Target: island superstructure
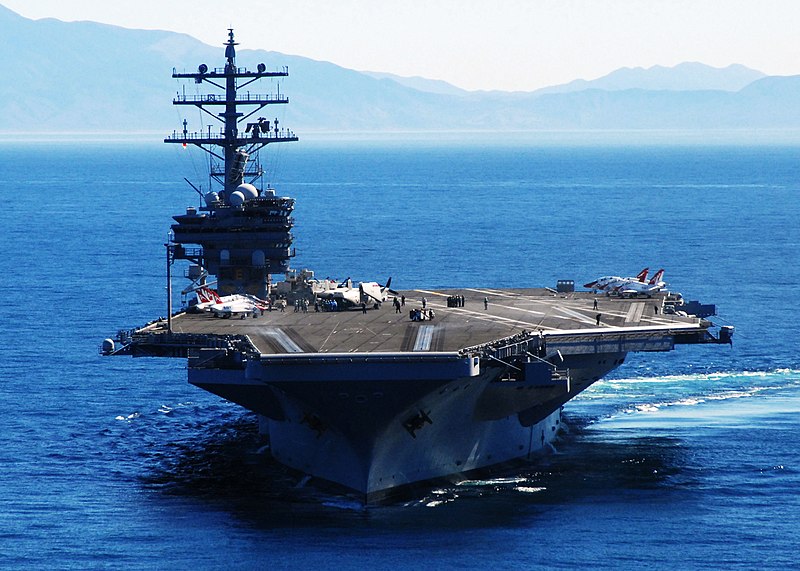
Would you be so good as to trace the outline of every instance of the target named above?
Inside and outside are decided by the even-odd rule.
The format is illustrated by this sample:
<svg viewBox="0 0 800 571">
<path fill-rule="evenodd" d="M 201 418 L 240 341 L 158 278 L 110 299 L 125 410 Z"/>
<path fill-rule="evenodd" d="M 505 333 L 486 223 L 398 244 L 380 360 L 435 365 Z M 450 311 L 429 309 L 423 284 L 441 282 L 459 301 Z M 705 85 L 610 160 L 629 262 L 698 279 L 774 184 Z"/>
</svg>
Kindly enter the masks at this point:
<svg viewBox="0 0 800 571">
<path fill-rule="evenodd" d="M 189 132 L 185 119 L 181 133 L 177 131 L 165 139 L 166 143 L 198 146 L 210 155 L 210 176 L 220 187 L 219 191 L 211 191 L 204 195 L 205 213 L 198 213 L 197 208 L 188 208 L 186 214 L 174 217 L 177 224 L 172 225 L 173 239 L 168 247 L 172 258 L 192 261 L 196 270 L 216 276 L 219 293 L 246 292 L 263 298 L 267 296 L 270 275 L 286 272 L 293 254 L 291 250 L 294 200 L 287 197 L 277 197 L 272 189 L 257 189 L 252 183 L 263 178 L 262 164 L 249 160 L 270 143 L 298 141 L 297 136 L 288 129 L 280 128 L 278 118 L 271 121 L 255 115 L 268 106 L 288 103 L 288 97 L 280 94 L 256 94 L 246 88 L 260 79 L 288 77 L 288 69 L 270 70 L 262 63 L 253 71 L 237 66 L 233 30 L 229 30 L 229 37 L 225 50 L 225 67 L 212 69 L 203 63 L 193 73 L 172 73 L 173 78 L 190 79 L 197 84 L 210 84 L 223 92 L 200 95 L 178 94 L 172 104 L 180 106 L 194 106 L 221 124 L 219 132 Z M 187 244 L 201 246 L 191 249 Z"/>
<path fill-rule="evenodd" d="M 174 77 L 212 85 L 222 92 L 195 96 L 177 95 L 175 105 L 194 105 L 220 121 L 220 132 L 189 133 L 186 123 L 164 142 L 198 146 L 211 155 L 211 178 L 219 188 L 203 194 L 204 205 L 174 217 L 173 238 L 166 246 L 168 284 L 174 260 L 189 260 L 187 292 L 208 286 L 214 277 L 219 294 L 245 296 L 259 302 L 236 319 L 222 319 L 207 311 L 193 311 L 191 306 L 174 313 L 168 301 L 168 317 L 105 340 L 103 352 L 110 355 L 159 356 L 187 359 L 189 382 L 257 413 L 273 458 L 317 481 L 338 485 L 369 503 L 408 487 L 444 478 L 454 479 L 532 459 L 557 437 L 562 405 L 623 363 L 632 351 L 670 351 L 678 344 L 728 343 L 732 327 L 712 334 L 714 306 L 684 303 L 679 295 L 661 291 L 645 298 L 602 297 L 600 309 L 592 292 L 576 292 L 570 281 L 554 288 L 497 289 L 492 287 L 389 290 L 389 285 L 338 283 L 315 279 L 312 271 L 290 269 L 294 201 L 256 183 L 263 179 L 257 153 L 265 144 L 298 140 L 292 132 L 256 114 L 267 105 L 288 103 L 286 95 L 253 95 L 241 89 L 260 79 L 286 76 L 289 70 L 269 71 L 261 63 L 255 72 L 237 66 L 233 30 L 225 46 L 225 67 L 211 70 L 204 63 L 193 73 L 173 73 Z"/>
</svg>

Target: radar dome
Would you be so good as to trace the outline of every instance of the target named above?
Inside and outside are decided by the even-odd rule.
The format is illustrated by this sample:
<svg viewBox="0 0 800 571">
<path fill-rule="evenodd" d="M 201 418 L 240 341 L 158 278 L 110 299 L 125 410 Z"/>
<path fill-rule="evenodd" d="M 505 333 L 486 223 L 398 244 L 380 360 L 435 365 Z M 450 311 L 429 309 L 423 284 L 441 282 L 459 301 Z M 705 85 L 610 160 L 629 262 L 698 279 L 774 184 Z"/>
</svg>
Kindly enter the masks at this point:
<svg viewBox="0 0 800 571">
<path fill-rule="evenodd" d="M 239 185 L 236 189 L 236 191 L 241 193 L 245 198 L 246 200 L 258 197 L 259 194 L 258 191 L 254 185 L 248 183 L 244 183 Z"/>
<path fill-rule="evenodd" d="M 114 352 L 115 348 L 115 342 L 111 339 L 108 338 L 103 340 L 102 347 L 102 353 L 105 355 L 109 355 Z"/>
<path fill-rule="evenodd" d="M 211 191 L 213 192 L 208 192 L 205 196 L 205 200 L 207 205 L 210 205 L 219 201 L 219 197 L 218 193 Z"/>
<path fill-rule="evenodd" d="M 230 204 L 235 207 L 241 206 L 245 202 L 245 197 L 243 193 L 237 190 L 230 194 L 229 199 Z"/>
</svg>

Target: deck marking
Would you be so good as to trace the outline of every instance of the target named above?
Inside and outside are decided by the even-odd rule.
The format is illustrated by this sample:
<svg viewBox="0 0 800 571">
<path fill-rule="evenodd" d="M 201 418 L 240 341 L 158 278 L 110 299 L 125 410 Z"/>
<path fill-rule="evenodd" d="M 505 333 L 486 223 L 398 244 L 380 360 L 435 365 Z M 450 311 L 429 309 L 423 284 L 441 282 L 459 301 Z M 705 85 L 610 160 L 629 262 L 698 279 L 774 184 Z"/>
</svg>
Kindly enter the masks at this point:
<svg viewBox="0 0 800 571">
<path fill-rule="evenodd" d="M 536 310 L 519 307 L 499 306 L 511 310 L 518 311 L 531 314 L 543 316 L 547 315 L 547 312 L 544 312 Z M 493 305 L 498 306 L 496 303 Z"/>
<path fill-rule="evenodd" d="M 467 314 L 473 317 L 481 320 L 498 322 L 510 324 L 515 324 L 533 328 L 541 327 L 539 325 L 533 322 L 521 321 L 521 320 L 497 315 L 490 312 L 481 312 L 469 310 L 462 308 L 445 308 L 449 310 L 453 309 L 461 313 Z M 538 312 L 528 311 L 531 313 L 536 313 Z M 443 305 L 441 309 L 445 309 Z M 507 306 L 503 306 L 502 307 L 507 308 Z"/>
<path fill-rule="evenodd" d="M 524 297 L 519 294 L 513 293 L 511 294 L 498 291 L 488 290 L 469 288 L 465 288 L 465 291 L 473 291 L 485 295 L 491 295 L 501 297 L 513 298 Z M 419 290 L 413 290 L 427 295 L 434 295 L 442 297 L 449 297 L 451 294 L 444 293 L 426 290 Z"/>
<path fill-rule="evenodd" d="M 419 327 L 413 351 L 429 351 L 433 337 L 433 333 L 435 328 L 433 325 L 424 325 Z"/>
<path fill-rule="evenodd" d="M 429 301 L 428 304 L 438 308 L 461 313 L 466 313 L 480 317 L 489 317 L 486 313 L 467 310 L 463 307 L 448 307 L 444 305 L 434 304 Z M 494 302 L 493 306 L 502 307 L 506 309 L 544 316 L 548 313 L 530 309 L 500 305 Z M 503 317 L 492 314 L 490 320 L 505 321 L 525 325 L 536 326 L 535 324 L 518 320 L 511 318 Z M 415 290 L 417 292 L 444 297 L 448 297 L 448 295 L 437 292 L 425 290 Z M 506 297 L 524 298 L 525 296 L 518 295 Z M 533 303 L 537 303 L 537 300 L 529 300 Z"/>
<path fill-rule="evenodd" d="M 323 348 L 324 348 L 331 336 L 335 333 L 336 333 L 336 329 L 339 325 L 341 320 L 337 320 L 337 321 L 333 328 L 332 328 L 330 333 L 328 334 L 323 342 L 320 347 L 319 350 L 321 352 Z"/>
<path fill-rule="evenodd" d="M 417 292 L 429 295 L 434 295 L 444 297 L 448 297 L 448 294 L 433 291 L 425 290 L 412 290 Z"/>
<path fill-rule="evenodd" d="M 609 309 L 606 307 L 599 310 L 591 310 L 591 314 L 589 316 L 575 312 L 571 313 L 569 309 L 562 305 L 558 304 L 564 300 L 554 299 L 549 299 L 545 300 L 537 300 L 537 303 L 547 304 L 553 310 L 561 311 L 566 315 L 572 317 L 578 317 L 583 322 L 590 324 L 595 324 L 595 314 L 600 313 L 604 316 L 612 316 L 622 318 L 624 317 L 623 313 L 619 310 Z M 583 310 L 583 305 L 578 305 L 577 310 Z"/>
<path fill-rule="evenodd" d="M 641 320 L 644 309 L 644 303 L 632 303 L 625 317 L 624 323 L 637 323 Z"/>
<path fill-rule="evenodd" d="M 494 290 L 483 289 L 469 288 L 464 288 L 468 291 L 472 291 L 486 295 L 491 295 L 501 297 L 507 297 L 509 298 L 520 297 L 519 294 L 507 293 Z"/>
<path fill-rule="evenodd" d="M 489 312 L 484 311 L 480 312 L 463 308 L 446 308 L 449 309 L 453 309 L 458 312 L 467 314 L 484 321 L 494 321 L 503 323 L 514 324 L 535 328 L 541 327 L 541 322 L 537 323 L 502 316 Z M 522 311 L 526 313 L 536 314 L 544 316 L 547 314 L 533 310 L 524 310 L 520 308 L 504 306 L 499 306 L 498 304 L 494 304 L 495 307 L 502 307 L 505 309 L 512 309 L 516 311 Z"/>
<path fill-rule="evenodd" d="M 581 322 L 591 324 L 595 323 L 595 319 L 590 318 L 587 316 L 576 311 L 571 310 L 564 307 L 554 307 L 555 310 L 569 317 L 571 317 Z"/>
<path fill-rule="evenodd" d="M 288 352 L 293 353 L 298 353 L 303 352 L 303 349 L 298 345 L 288 336 L 286 332 L 278 328 L 268 328 L 265 332 L 265 334 L 271 337 Z"/>
</svg>

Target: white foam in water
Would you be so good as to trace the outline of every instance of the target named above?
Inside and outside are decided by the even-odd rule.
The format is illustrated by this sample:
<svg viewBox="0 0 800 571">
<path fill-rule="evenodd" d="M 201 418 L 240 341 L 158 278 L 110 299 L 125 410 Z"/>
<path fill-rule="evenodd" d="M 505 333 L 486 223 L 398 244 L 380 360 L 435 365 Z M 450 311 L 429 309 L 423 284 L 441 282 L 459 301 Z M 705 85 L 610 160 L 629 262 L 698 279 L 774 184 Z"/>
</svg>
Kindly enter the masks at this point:
<svg viewBox="0 0 800 571">
<path fill-rule="evenodd" d="M 323 502 L 324 506 L 342 510 L 361 512 L 366 510 L 365 505 L 360 502 L 344 500 L 340 500 L 330 500 Z"/>
<path fill-rule="evenodd" d="M 516 489 L 514 490 L 525 493 L 536 493 L 541 492 L 546 490 L 546 488 L 544 487 L 536 487 L 522 486 L 518 486 L 514 488 Z"/>
<path fill-rule="evenodd" d="M 659 405 L 653 404 L 642 404 L 636 406 L 635 409 L 627 409 L 631 412 L 657 412 L 659 409 Z"/>
<path fill-rule="evenodd" d="M 777 369 L 769 372 L 758 371 L 718 372 L 711 373 L 619 379 L 601 382 L 589 389 L 593 394 L 595 400 L 608 399 L 617 396 L 621 400 L 635 401 L 616 414 L 609 415 L 606 420 L 618 418 L 620 414 L 628 415 L 633 414 L 662 412 L 669 407 L 692 407 L 722 401 L 752 397 L 765 393 L 800 386 L 800 371 L 792 369 Z M 656 384 L 670 384 L 674 387 L 663 389 L 648 389 L 634 392 L 630 390 L 637 386 L 647 387 Z M 665 400 L 635 403 L 636 400 L 648 400 L 661 395 Z M 732 381 L 738 380 L 745 386 L 731 387 Z M 749 386 L 755 379 L 762 380 L 757 386 Z M 687 394 L 692 392 L 701 394 Z"/>
<path fill-rule="evenodd" d="M 429 502 L 424 505 L 427 507 L 437 507 L 444 504 L 448 503 L 447 501 L 439 500 L 435 500 Z"/>
<path fill-rule="evenodd" d="M 730 391 L 716 395 L 711 395 L 706 398 L 709 400 L 726 400 L 730 399 L 743 398 L 753 396 L 760 392 L 770 390 L 766 387 L 755 387 L 751 389 L 744 391 Z"/>
<path fill-rule="evenodd" d="M 608 380 L 603 383 L 612 386 L 618 384 L 623 385 L 634 384 L 657 383 L 695 382 L 702 381 L 717 381 L 725 379 L 738 378 L 773 378 L 777 379 L 788 376 L 800 377 L 800 370 L 788 369 L 776 369 L 768 372 L 757 371 L 718 372 L 708 373 L 697 373 L 681 375 L 666 375 L 654 377 L 636 377 Z M 791 380 L 796 381 L 800 379 L 795 378 Z"/>
<path fill-rule="evenodd" d="M 499 478 L 483 480 L 464 480 L 457 483 L 456 486 L 484 486 L 499 485 L 525 483 L 526 479 L 522 477 L 507 477 L 505 478 Z"/>
<path fill-rule="evenodd" d="M 683 399 L 675 403 L 667 403 L 666 407 L 667 406 L 675 406 L 673 405 L 682 406 L 691 406 L 703 403 L 705 399 L 697 397 L 693 398 L 692 397 Z"/>
</svg>

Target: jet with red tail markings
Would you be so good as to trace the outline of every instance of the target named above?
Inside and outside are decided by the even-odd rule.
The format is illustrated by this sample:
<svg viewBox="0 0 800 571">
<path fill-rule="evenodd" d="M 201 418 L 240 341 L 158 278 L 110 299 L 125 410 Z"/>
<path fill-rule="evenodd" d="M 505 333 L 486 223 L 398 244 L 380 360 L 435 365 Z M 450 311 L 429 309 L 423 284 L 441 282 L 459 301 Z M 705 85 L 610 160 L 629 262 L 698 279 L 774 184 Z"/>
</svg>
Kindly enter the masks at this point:
<svg viewBox="0 0 800 571">
<path fill-rule="evenodd" d="M 217 317 L 229 318 L 235 315 L 243 315 L 251 314 L 257 311 L 263 311 L 268 309 L 268 303 L 254 296 L 246 294 L 236 294 L 220 297 L 216 291 L 207 287 L 202 287 L 196 290 L 197 302 L 194 306 L 194 309 L 213 313 Z"/>
<path fill-rule="evenodd" d="M 597 291 L 624 296 L 635 296 L 640 294 L 650 296 L 655 293 L 664 289 L 667 284 L 662 280 L 664 273 L 664 269 L 660 269 L 648 282 L 647 277 L 650 268 L 645 268 L 635 277 L 605 276 L 583 285 L 585 287 Z"/>
</svg>

